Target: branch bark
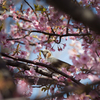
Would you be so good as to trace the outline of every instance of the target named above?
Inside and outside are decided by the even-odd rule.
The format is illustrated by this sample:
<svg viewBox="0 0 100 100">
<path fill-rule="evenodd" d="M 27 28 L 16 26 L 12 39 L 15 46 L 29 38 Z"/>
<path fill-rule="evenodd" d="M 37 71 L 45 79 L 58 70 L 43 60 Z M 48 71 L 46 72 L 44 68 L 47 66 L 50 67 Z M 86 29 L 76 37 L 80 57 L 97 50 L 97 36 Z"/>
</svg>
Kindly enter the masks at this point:
<svg viewBox="0 0 100 100">
<path fill-rule="evenodd" d="M 48 33 L 43 31 L 34 30 L 30 30 L 30 33 L 31 32 L 35 32 L 40 33 L 51 36 L 58 36 L 62 37 L 71 36 L 82 36 L 93 35 L 88 33 L 86 34 L 87 33 L 77 34 L 68 34 L 70 33 L 62 35 L 52 33 Z M 22 29 L 25 31 L 29 31 L 29 30 Z"/>
<path fill-rule="evenodd" d="M 8 55 L 4 53 L 1 53 L 2 56 L 10 58 L 16 61 L 20 61 L 29 63 L 41 66 L 45 67 L 54 71 L 59 74 L 62 74 L 60 75 L 67 77 L 65 78 L 69 78 L 74 82 L 79 85 L 84 85 L 81 83 L 77 80 L 73 78 L 73 77 L 66 74 L 59 70 L 55 68 L 50 65 L 47 65 L 43 63 L 33 61 L 25 59 L 19 58 L 15 58 Z"/>
<path fill-rule="evenodd" d="M 81 22 L 85 25 L 89 27 L 90 29 L 94 31 L 98 34 L 100 35 L 100 18 L 96 15 L 90 10 L 86 8 L 83 8 L 83 7 L 79 5 L 74 3 L 74 2 L 71 1 L 73 0 L 45 0 L 47 3 L 52 5 L 62 11 L 66 13 L 67 14 L 68 14 L 75 20 L 79 22 Z"/>
</svg>

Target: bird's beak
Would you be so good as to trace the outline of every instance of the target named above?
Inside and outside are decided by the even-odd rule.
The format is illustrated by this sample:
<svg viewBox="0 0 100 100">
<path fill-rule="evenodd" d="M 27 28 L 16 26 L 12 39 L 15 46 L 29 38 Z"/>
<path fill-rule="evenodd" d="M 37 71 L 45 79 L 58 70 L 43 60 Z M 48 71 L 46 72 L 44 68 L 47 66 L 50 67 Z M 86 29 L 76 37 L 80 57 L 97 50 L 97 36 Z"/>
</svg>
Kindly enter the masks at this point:
<svg viewBox="0 0 100 100">
<path fill-rule="evenodd" d="M 43 53 L 43 50 L 41 50 L 39 51 Z"/>
</svg>

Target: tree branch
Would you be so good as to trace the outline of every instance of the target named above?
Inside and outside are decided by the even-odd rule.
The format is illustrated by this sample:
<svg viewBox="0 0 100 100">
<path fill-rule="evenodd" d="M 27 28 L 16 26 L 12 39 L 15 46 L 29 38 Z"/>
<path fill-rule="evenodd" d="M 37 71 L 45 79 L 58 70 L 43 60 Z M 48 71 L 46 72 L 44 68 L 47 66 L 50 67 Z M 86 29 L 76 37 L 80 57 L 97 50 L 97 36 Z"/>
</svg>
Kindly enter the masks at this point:
<svg viewBox="0 0 100 100">
<path fill-rule="evenodd" d="M 17 16 L 18 19 L 30 22 L 33 22 L 25 18 Z M 12 16 L 8 11 L 7 14 L 7 15 L 12 18 L 13 18 L 13 14 Z M 0 11 L 0 15 L 2 15 L 3 11 Z"/>
<path fill-rule="evenodd" d="M 68 88 L 70 87 L 65 87 L 61 93 L 57 93 L 52 95 L 53 96 L 49 96 L 39 99 L 36 98 L 35 100 L 41 100 L 41 99 L 45 100 L 45 99 L 53 97 L 53 98 L 58 97 L 60 97 L 67 93 L 74 93 L 75 92 L 77 94 L 81 94 L 85 92 L 88 94 L 91 90 L 94 90 L 100 97 L 100 93 L 99 93 L 94 89 L 90 88 L 91 86 L 100 84 L 100 81 L 96 81 L 96 82 L 88 84 L 89 85 L 83 86 L 74 86 L 74 85 L 73 83 L 72 87 Z M 81 91 L 80 92 L 80 90 L 81 90 Z"/>
<path fill-rule="evenodd" d="M 33 68 L 34 68 L 34 70 L 38 73 L 42 75 L 47 76 L 51 78 L 52 78 L 52 74 L 49 73 L 40 68 L 37 67 L 39 66 L 30 66 L 32 67 L 28 66 L 27 64 L 21 62 L 10 60 L 4 59 L 4 61 L 6 64 L 7 65 L 8 65 L 21 68 L 25 70 L 30 70 L 31 67 Z"/>
<path fill-rule="evenodd" d="M 34 43 L 29 43 L 30 46 L 36 46 L 38 44 L 42 44 L 39 42 L 36 44 Z M 14 41 L 17 43 L 19 43 L 25 45 L 25 43 L 18 41 Z M 42 42 L 45 43 L 49 41 L 47 40 L 45 41 Z"/>
<path fill-rule="evenodd" d="M 4 53 L 1 53 L 2 56 L 7 57 L 13 59 L 17 61 L 20 61 L 29 63 L 41 66 L 45 67 L 54 71 L 57 73 L 62 74 L 60 75 L 67 77 L 65 78 L 70 78 L 71 80 L 79 85 L 84 85 L 78 81 L 71 76 L 68 75 L 59 70 L 55 68 L 50 65 L 47 65 L 43 63 L 33 61 L 25 59 L 19 58 L 15 58 L 8 55 Z"/>
<path fill-rule="evenodd" d="M 84 7 L 77 5 L 79 4 L 75 4 L 74 2 L 71 1 L 73 0 L 43 0 L 50 4 L 62 11 L 66 13 L 67 14 L 68 14 L 75 20 L 79 22 L 81 22 L 85 25 L 89 27 L 90 29 L 94 31 L 98 34 L 100 35 L 100 18 L 96 15 L 90 10 L 86 8 L 82 8 Z"/>
<path fill-rule="evenodd" d="M 31 33 L 32 32 L 43 33 L 43 34 L 51 36 L 58 36 L 62 37 L 71 36 L 82 36 L 93 35 L 91 34 L 87 33 L 89 34 L 84 33 L 80 34 L 67 34 L 61 35 L 52 33 L 48 33 L 43 31 L 34 30 L 30 30 Z M 29 30 L 22 29 L 22 30 L 27 31 L 29 31 Z"/>
<path fill-rule="evenodd" d="M 4 59 L 4 60 L 7 66 L 8 65 L 13 66 L 25 69 L 25 70 L 29 70 L 30 69 L 27 64 L 23 63 L 17 61 L 9 60 Z"/>
<path fill-rule="evenodd" d="M 18 19 L 30 22 L 33 22 L 25 18 L 17 16 Z M 12 14 L 11 16 L 10 14 L 9 17 L 13 18 Z M 1 15 L 1 14 L 0 13 L 0 15 Z"/>
</svg>

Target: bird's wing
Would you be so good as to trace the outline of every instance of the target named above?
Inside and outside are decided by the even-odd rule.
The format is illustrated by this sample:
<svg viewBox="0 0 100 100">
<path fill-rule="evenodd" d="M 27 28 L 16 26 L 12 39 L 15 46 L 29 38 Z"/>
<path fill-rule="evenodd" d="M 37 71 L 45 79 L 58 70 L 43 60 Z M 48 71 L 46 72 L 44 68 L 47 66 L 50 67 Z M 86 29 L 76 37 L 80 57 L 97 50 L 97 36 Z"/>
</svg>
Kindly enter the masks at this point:
<svg viewBox="0 0 100 100">
<path fill-rule="evenodd" d="M 67 71 L 69 69 L 71 65 L 65 62 L 58 59 L 57 58 L 58 62 L 57 60 L 58 63 L 55 63 L 54 61 L 53 66 L 60 68 L 63 67 L 67 68 Z"/>
<path fill-rule="evenodd" d="M 58 59 L 54 57 L 50 57 L 48 60 L 51 64 L 53 67 L 58 68 L 64 67 L 68 69 L 67 70 L 69 69 L 71 65 L 65 62 Z"/>
</svg>

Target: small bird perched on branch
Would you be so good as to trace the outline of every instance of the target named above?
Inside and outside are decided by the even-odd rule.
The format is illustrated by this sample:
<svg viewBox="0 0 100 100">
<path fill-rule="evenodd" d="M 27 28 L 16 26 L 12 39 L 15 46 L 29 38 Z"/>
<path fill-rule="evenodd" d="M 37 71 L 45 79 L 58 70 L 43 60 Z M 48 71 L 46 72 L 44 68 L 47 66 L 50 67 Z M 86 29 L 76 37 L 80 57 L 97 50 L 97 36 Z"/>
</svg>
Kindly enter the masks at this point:
<svg viewBox="0 0 100 100">
<path fill-rule="evenodd" d="M 54 57 L 53 56 L 51 52 L 49 50 L 45 49 L 40 51 L 43 53 L 43 54 L 46 60 L 51 63 L 51 65 L 59 70 L 61 70 L 62 67 L 64 67 L 68 70 L 69 69 L 71 65 L 58 59 Z M 50 69 L 50 71 L 51 71 L 51 70 Z M 53 71 L 52 70 L 52 72 L 53 72 Z"/>
</svg>

